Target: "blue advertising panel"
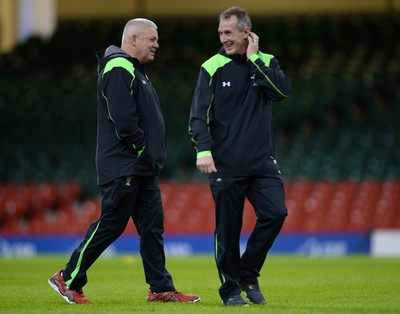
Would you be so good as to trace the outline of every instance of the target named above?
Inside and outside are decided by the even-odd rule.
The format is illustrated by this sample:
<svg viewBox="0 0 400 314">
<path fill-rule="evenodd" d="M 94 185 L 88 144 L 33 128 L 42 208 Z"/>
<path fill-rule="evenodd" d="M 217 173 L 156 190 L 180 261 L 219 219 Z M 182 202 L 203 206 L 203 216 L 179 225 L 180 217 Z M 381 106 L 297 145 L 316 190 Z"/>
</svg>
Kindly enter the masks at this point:
<svg viewBox="0 0 400 314">
<path fill-rule="evenodd" d="M 341 256 L 351 254 L 365 254 L 369 253 L 370 243 L 370 235 L 366 233 L 330 234 L 279 234 L 269 254 L 293 254 L 317 256 Z M 83 236 L 0 236 L 0 256 L 30 256 L 38 254 L 70 254 L 79 244 L 82 240 Z M 167 255 L 186 256 L 194 254 L 213 254 L 214 242 L 213 235 L 207 234 L 205 235 L 165 235 L 165 250 Z M 135 254 L 139 253 L 139 240 L 138 236 L 127 236 L 123 235 L 118 239 L 103 253 L 104 255 L 123 254 Z M 243 252 L 245 248 L 248 235 L 244 235 L 241 240 L 241 251 Z"/>
</svg>

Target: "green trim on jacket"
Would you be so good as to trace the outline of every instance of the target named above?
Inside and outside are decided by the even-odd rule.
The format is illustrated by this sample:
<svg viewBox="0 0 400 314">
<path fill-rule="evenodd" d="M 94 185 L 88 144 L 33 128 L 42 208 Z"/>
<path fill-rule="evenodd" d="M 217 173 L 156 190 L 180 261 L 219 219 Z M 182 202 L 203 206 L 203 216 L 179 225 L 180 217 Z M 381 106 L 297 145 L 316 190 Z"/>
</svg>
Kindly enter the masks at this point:
<svg viewBox="0 0 400 314">
<path fill-rule="evenodd" d="M 131 62 L 125 58 L 121 57 L 117 57 L 112 59 L 106 63 L 103 73 L 103 76 L 108 72 L 112 70 L 113 68 L 117 67 L 121 67 L 125 69 L 134 77 L 135 77 L 134 72 L 134 67 L 132 63 L 133 62 Z"/>
<path fill-rule="evenodd" d="M 210 76 L 211 77 L 213 76 L 218 69 L 224 66 L 228 63 L 232 61 L 231 59 L 225 56 L 218 54 L 215 55 L 202 64 L 202 66 L 207 72 Z"/>
</svg>

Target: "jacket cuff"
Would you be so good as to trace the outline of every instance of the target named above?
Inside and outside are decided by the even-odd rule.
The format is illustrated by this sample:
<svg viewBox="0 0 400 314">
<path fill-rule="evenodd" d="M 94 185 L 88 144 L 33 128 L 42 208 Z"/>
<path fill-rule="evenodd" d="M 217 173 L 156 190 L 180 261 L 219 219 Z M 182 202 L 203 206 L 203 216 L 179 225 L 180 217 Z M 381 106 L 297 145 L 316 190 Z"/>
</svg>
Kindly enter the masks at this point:
<svg viewBox="0 0 400 314">
<path fill-rule="evenodd" d="M 197 155 L 197 159 L 208 156 L 208 157 L 212 157 L 212 155 L 211 151 L 201 151 L 203 152 L 198 152 Z"/>
</svg>

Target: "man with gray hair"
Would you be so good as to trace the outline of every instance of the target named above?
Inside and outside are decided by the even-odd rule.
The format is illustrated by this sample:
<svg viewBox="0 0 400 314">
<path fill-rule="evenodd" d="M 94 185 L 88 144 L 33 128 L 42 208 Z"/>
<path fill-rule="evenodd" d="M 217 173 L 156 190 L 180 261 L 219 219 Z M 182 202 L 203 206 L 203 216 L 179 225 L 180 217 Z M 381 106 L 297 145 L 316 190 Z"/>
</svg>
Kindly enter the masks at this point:
<svg viewBox="0 0 400 314">
<path fill-rule="evenodd" d="M 277 159 L 275 139 L 272 128 L 272 110 L 276 103 L 289 95 L 291 88 L 290 80 L 281 69 L 278 61 L 273 55 L 261 52 L 259 48 L 260 37 L 252 29 L 252 25 L 247 11 L 239 7 L 231 7 L 220 14 L 218 31 L 220 42 L 222 46 L 219 52 L 204 62 L 201 67 L 192 102 L 189 123 L 189 130 L 196 153 L 196 165 L 199 171 L 209 176 L 209 183 L 215 204 L 216 216 L 215 241 L 215 258 L 221 283 L 219 293 L 223 304 L 227 306 L 248 306 L 247 300 L 253 304 L 267 304 L 260 289 L 258 279 L 267 255 L 281 229 L 287 214 L 283 182 Z M 246 246 L 244 253 L 240 254 L 240 239 L 244 207 L 246 198 L 252 204 L 257 220 Z M 242 291 L 246 299 L 242 299 Z"/>
<path fill-rule="evenodd" d="M 165 127 L 158 96 L 145 71 L 145 64 L 154 61 L 156 51 L 159 47 L 157 25 L 148 19 L 139 18 L 128 21 L 123 32 L 121 49 L 115 46 L 108 47 L 104 54 L 98 54 L 98 68 L 97 101 L 98 107 L 96 164 L 101 197 L 101 216 L 89 226 L 85 237 L 72 254 L 65 268 L 60 270 L 48 280 L 51 287 L 56 291 L 69 303 L 92 303 L 84 294 L 82 288 L 87 282 L 87 271 L 105 249 L 115 241 L 124 231 L 130 219 L 132 219 L 140 237 L 140 249 L 146 280 L 149 285 L 147 302 L 198 302 L 200 298 L 194 295 L 186 295 L 176 291 L 171 275 L 165 268 L 165 259 L 163 233 L 164 229 L 164 215 L 158 176 L 164 164 L 166 157 Z"/>
</svg>

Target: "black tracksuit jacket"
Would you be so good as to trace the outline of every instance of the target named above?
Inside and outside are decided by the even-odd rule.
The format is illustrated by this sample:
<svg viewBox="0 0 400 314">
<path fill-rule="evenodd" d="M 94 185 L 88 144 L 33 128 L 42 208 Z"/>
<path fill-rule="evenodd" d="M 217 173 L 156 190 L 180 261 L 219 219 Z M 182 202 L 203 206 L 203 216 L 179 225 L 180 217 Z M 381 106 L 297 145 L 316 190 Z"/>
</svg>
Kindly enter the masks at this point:
<svg viewBox="0 0 400 314">
<path fill-rule="evenodd" d="M 281 100 L 287 97 L 291 89 L 290 81 L 280 68 L 279 63 L 273 55 L 262 53 L 254 54 L 249 59 L 244 55 L 228 56 L 223 48 L 218 53 L 202 64 L 197 84 L 192 101 L 189 123 L 189 131 L 198 157 L 212 153 L 218 172 L 210 175 L 215 177 L 224 176 L 237 177 L 259 175 L 269 171 L 270 160 L 276 158 L 276 152 L 275 141 L 271 126 L 272 110 L 272 102 Z"/>
<path fill-rule="evenodd" d="M 146 74 L 144 66 L 135 58 L 131 57 L 116 46 L 110 46 L 103 55 L 98 54 L 98 70 L 99 74 L 98 83 L 97 101 L 98 107 L 96 163 L 98 175 L 98 184 L 103 185 L 119 177 L 132 175 L 147 176 L 158 175 L 165 162 L 166 156 L 166 138 L 165 127 L 158 96 Z"/>
</svg>

